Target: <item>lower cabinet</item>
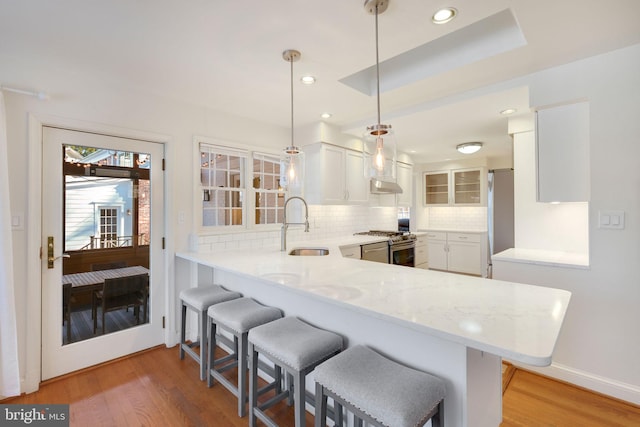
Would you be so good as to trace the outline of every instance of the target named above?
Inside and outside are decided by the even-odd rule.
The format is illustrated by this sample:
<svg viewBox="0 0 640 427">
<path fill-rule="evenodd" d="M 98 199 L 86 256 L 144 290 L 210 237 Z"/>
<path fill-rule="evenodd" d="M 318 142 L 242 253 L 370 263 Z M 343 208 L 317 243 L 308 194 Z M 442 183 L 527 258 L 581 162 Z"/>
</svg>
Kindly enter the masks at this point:
<svg viewBox="0 0 640 427">
<path fill-rule="evenodd" d="M 361 246 L 359 245 L 353 245 L 349 246 L 345 246 L 339 248 L 343 257 L 351 258 L 356 259 L 361 259 Z"/>
<path fill-rule="evenodd" d="M 417 235 L 417 239 L 415 244 L 414 263 L 415 268 L 429 269 L 428 256 L 428 243 L 426 235 Z"/>
<path fill-rule="evenodd" d="M 428 268 L 432 269 L 483 276 L 486 275 L 486 233 L 467 233 L 455 232 L 436 231 L 427 233 Z"/>
</svg>

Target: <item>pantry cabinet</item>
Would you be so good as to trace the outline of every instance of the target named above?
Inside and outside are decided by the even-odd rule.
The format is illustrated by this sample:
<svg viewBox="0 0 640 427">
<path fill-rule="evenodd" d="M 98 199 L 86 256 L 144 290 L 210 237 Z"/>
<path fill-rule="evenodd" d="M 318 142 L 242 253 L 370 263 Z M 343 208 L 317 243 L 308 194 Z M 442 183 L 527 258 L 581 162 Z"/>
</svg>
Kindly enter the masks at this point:
<svg viewBox="0 0 640 427">
<path fill-rule="evenodd" d="M 486 247 L 486 233 L 453 232 L 449 231 L 429 231 L 426 236 L 427 242 L 428 268 L 432 269 L 483 276 L 486 275 L 487 254 Z"/>
<path fill-rule="evenodd" d="M 309 204 L 367 204 L 369 193 L 368 181 L 364 175 L 364 162 L 362 153 L 328 144 L 322 143 L 308 145 L 304 147 L 306 164 L 305 183 L 305 198 Z"/>
<path fill-rule="evenodd" d="M 425 206 L 486 206 L 487 176 L 485 168 L 476 168 L 472 169 L 461 169 L 445 171 L 427 172 L 424 173 L 424 202 Z"/>
</svg>

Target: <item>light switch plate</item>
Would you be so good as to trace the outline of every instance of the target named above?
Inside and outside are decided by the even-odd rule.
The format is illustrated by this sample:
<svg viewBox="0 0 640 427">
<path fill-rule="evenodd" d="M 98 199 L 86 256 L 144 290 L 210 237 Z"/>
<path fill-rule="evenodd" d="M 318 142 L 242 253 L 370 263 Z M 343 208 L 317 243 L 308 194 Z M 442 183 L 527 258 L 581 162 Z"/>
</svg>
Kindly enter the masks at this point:
<svg viewBox="0 0 640 427">
<path fill-rule="evenodd" d="M 625 225 L 625 211 L 599 211 L 598 222 L 598 227 L 602 229 L 624 229 Z"/>
<path fill-rule="evenodd" d="M 11 224 L 12 230 L 24 230 L 24 214 L 22 213 L 12 213 L 11 220 Z"/>
</svg>

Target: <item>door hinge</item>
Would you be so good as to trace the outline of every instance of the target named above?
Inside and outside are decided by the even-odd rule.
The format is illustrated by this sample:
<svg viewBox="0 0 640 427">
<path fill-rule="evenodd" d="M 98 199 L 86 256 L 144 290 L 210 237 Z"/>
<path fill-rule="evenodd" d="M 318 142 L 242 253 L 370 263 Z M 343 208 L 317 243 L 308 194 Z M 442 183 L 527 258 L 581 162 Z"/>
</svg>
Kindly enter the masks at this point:
<svg viewBox="0 0 640 427">
<path fill-rule="evenodd" d="M 165 247 L 165 237 L 163 237 L 162 240 L 162 248 L 164 251 Z"/>
<path fill-rule="evenodd" d="M 162 319 L 162 328 L 165 329 L 165 316 L 163 316 Z"/>
<path fill-rule="evenodd" d="M 166 165 L 166 161 L 163 157 L 162 162 L 162 171 L 165 171 Z"/>
</svg>

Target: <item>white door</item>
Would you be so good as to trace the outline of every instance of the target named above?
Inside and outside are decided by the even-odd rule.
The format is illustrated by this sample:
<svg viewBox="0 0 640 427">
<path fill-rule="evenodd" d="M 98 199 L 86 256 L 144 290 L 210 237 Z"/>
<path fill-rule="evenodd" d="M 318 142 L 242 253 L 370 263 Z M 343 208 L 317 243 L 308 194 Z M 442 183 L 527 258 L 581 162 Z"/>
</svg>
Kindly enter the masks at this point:
<svg viewBox="0 0 640 427">
<path fill-rule="evenodd" d="M 54 377 L 113 359 L 163 343 L 164 289 L 163 257 L 162 242 L 164 231 L 164 181 L 162 167 L 164 148 L 163 144 L 144 141 L 55 128 L 44 126 L 43 130 L 42 191 L 42 381 Z M 110 150 L 114 153 L 141 153 L 136 159 L 144 158 L 150 165 L 145 166 L 149 171 L 148 189 L 150 202 L 146 203 L 150 210 L 147 233 L 150 284 L 149 289 L 149 321 L 133 327 L 67 344 L 63 342 L 63 296 L 62 289 L 64 233 L 63 228 L 65 223 L 63 162 L 64 150 L 68 145 Z M 110 212 L 117 212 L 119 208 L 123 213 L 122 226 L 126 225 L 127 217 L 131 213 L 124 204 L 111 206 Z M 53 239 L 53 254 L 56 259 L 48 269 L 47 250 L 50 237 Z M 137 198 L 139 188 L 133 188 L 131 194 L 122 197 Z"/>
</svg>

